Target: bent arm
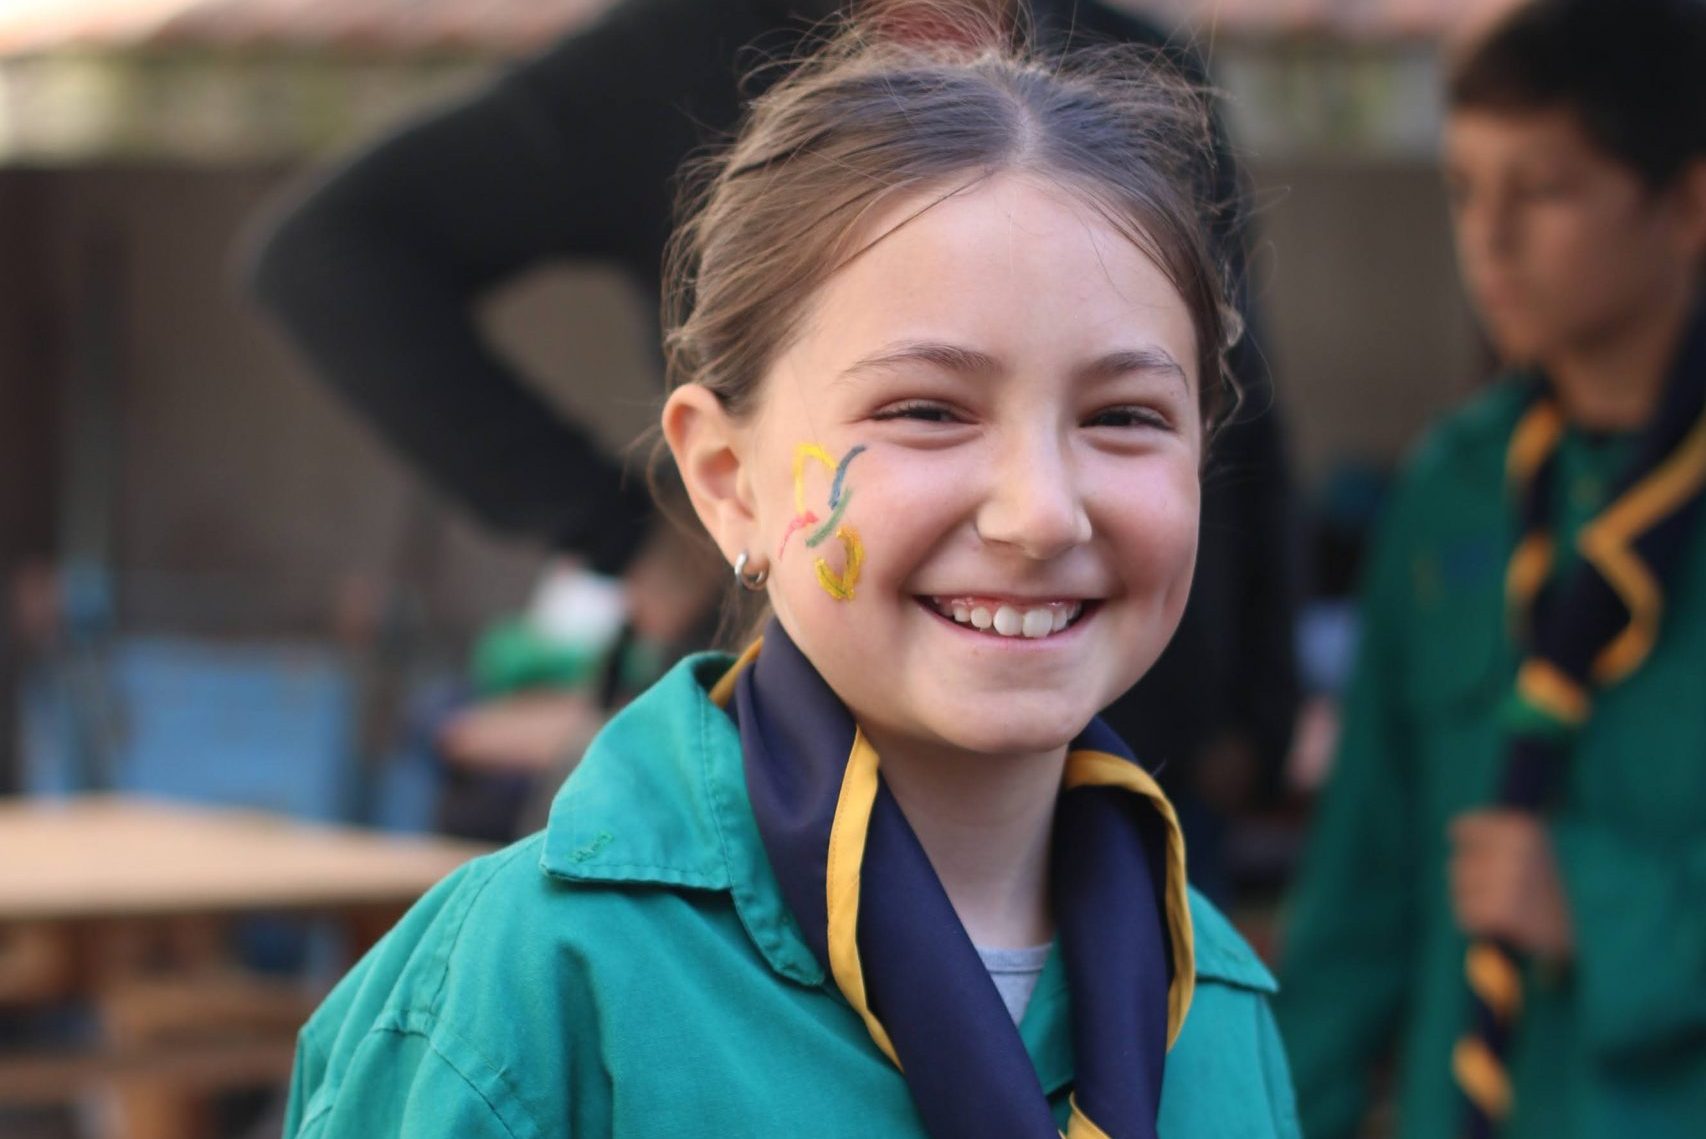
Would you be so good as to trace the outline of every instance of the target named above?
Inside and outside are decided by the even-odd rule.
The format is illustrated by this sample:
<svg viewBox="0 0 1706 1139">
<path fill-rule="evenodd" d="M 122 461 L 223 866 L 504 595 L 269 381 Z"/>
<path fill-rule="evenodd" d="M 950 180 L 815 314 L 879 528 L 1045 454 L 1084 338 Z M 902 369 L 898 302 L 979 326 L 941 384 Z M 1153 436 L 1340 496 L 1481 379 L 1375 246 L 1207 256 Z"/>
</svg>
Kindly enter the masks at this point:
<svg viewBox="0 0 1706 1139">
<path fill-rule="evenodd" d="M 581 553 L 606 573 L 621 568 L 641 542 L 652 508 L 642 480 L 600 451 L 586 428 L 564 420 L 487 344 L 476 325 L 475 304 L 486 292 L 546 261 L 562 258 L 617 259 L 655 290 L 676 168 L 704 132 L 732 124 L 738 104 L 732 51 L 761 29 L 751 3 L 702 5 L 681 0 L 634 0 L 471 97 L 407 126 L 330 174 L 289 210 L 263 242 L 250 268 L 251 290 L 321 375 L 432 481 L 492 525 Z"/>
</svg>

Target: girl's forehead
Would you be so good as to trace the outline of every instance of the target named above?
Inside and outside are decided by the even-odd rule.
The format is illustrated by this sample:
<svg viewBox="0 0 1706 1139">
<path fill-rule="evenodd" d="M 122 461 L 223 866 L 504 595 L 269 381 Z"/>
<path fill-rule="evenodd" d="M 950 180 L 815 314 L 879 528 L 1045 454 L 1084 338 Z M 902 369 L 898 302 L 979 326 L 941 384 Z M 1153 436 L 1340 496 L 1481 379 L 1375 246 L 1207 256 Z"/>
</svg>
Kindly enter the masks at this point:
<svg viewBox="0 0 1706 1139">
<path fill-rule="evenodd" d="M 944 192 L 913 194 L 889 204 L 871 226 L 879 236 L 823 283 L 803 325 L 802 347 L 837 348 L 899 338 L 930 340 L 970 338 L 980 350 L 1037 348 L 1082 351 L 1074 341 L 1145 337 L 1186 356 L 1193 350 L 1194 330 L 1187 305 L 1169 279 L 1139 245 L 1078 192 L 1024 171 L 991 176 Z"/>
<path fill-rule="evenodd" d="M 983 240 L 993 232 L 1020 239 L 1030 236 L 1046 239 L 1060 229 L 1090 227 L 1116 232 L 1088 192 L 1034 168 L 968 172 L 919 189 L 898 193 L 874 207 L 854 228 L 848 266 L 905 234 L 912 238 L 901 242 L 902 246 L 921 241 L 945 242 L 964 235 L 967 230 L 976 230 L 975 240 Z"/>
</svg>

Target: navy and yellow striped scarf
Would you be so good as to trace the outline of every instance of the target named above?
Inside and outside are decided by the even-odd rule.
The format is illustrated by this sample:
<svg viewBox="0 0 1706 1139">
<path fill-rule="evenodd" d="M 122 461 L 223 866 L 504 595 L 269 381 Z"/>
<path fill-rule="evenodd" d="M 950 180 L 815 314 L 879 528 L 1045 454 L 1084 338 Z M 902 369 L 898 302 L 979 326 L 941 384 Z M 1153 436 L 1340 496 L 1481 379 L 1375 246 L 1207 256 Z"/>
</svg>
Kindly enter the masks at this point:
<svg viewBox="0 0 1706 1139">
<path fill-rule="evenodd" d="M 739 725 L 750 799 L 772 868 L 805 939 L 865 1025 L 874 1044 L 900 1069 L 932 1139 L 1057 1139 L 1060 1133 L 1020 1036 L 905 816 L 883 782 L 878 755 L 832 691 L 775 621 L 712 693 Z M 1182 841 L 1170 804 L 1113 733 L 1097 720 L 1072 744 L 1057 808 L 1050 867 L 1053 912 L 1070 991 L 1076 1075 L 1068 1135 L 1073 1139 L 1154 1137 L 1166 1052 L 1180 1029 L 1191 998 L 1194 973 Z"/>
<path fill-rule="evenodd" d="M 1608 504 L 1582 528 L 1575 541 L 1581 559 L 1566 574 L 1555 573 L 1556 539 L 1553 530 L 1557 449 L 1568 424 L 1544 378 L 1532 381 L 1528 407 L 1514 430 L 1507 454 L 1507 470 L 1521 535 L 1507 571 L 1506 596 L 1513 633 L 1524 654 L 1506 713 L 1507 758 L 1498 800 L 1504 808 L 1541 813 L 1556 792 L 1572 741 L 1590 718 L 1594 693 L 1627 678 L 1647 658 L 1659 636 L 1667 583 L 1695 527 L 1706 476 L 1706 314 L 1697 312 L 1681 346 L 1655 416 L 1637 441 L 1635 454 L 1608 496 Z M 1502 1061 L 1521 1007 L 1520 957 L 1512 946 L 1479 941 L 1467 952 L 1466 973 L 1472 995 L 1473 1025 L 1454 1051 L 1453 1068 L 1469 1102 L 1466 1134 L 1479 1139 L 1492 1134 L 1511 1109 L 1512 1094 Z"/>
</svg>

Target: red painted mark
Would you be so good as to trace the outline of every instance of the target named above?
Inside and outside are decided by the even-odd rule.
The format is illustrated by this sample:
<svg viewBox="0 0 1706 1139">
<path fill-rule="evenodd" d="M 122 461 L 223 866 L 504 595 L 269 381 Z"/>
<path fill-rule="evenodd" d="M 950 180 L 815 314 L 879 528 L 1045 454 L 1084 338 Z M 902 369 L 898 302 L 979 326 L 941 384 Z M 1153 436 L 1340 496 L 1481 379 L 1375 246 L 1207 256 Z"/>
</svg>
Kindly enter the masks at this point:
<svg viewBox="0 0 1706 1139">
<path fill-rule="evenodd" d="M 815 524 L 819 521 L 818 517 L 809 510 L 804 513 L 797 515 L 791 520 L 780 543 L 776 560 L 779 562 L 792 534 L 801 529 Z"/>
</svg>

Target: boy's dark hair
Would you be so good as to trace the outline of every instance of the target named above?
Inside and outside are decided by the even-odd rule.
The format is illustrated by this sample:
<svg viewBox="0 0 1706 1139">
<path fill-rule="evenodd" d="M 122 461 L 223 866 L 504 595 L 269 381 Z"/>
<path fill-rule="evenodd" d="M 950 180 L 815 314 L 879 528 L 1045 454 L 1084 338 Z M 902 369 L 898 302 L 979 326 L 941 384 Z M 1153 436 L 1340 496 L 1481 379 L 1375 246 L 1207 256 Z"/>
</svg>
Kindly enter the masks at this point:
<svg viewBox="0 0 1706 1139">
<path fill-rule="evenodd" d="M 1706 155 L 1706 0 L 1531 0 L 1503 18 L 1456 62 L 1448 82 L 1448 103 L 1451 110 L 1532 111 L 1563 109 L 1573 114 L 1589 139 L 1604 153 L 1634 169 L 1651 189 L 1665 186 L 1693 160 Z"/>
</svg>

